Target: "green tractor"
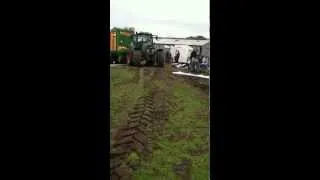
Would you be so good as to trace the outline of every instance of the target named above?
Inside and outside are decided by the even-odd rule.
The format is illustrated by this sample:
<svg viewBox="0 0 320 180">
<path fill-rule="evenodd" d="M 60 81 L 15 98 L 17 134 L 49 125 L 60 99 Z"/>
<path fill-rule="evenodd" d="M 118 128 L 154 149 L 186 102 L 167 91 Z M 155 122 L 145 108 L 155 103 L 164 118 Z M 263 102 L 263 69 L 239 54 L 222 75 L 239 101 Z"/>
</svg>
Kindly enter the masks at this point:
<svg viewBox="0 0 320 180">
<path fill-rule="evenodd" d="M 129 61 L 129 65 L 136 66 L 152 66 L 163 67 L 165 58 L 164 57 L 164 53 L 163 49 L 156 48 L 152 38 L 154 38 L 158 39 L 158 36 L 155 36 L 150 33 L 140 32 L 141 33 L 136 33 L 133 37 L 133 42 L 130 49 L 131 51 Z"/>
</svg>

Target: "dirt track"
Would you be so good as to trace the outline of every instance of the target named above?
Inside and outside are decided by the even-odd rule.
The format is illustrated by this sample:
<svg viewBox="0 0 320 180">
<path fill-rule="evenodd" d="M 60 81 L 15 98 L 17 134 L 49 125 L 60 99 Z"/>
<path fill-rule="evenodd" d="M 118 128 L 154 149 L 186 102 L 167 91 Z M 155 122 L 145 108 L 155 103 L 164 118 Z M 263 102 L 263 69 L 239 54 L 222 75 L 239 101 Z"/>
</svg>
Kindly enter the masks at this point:
<svg viewBox="0 0 320 180">
<path fill-rule="evenodd" d="M 167 87 L 159 87 L 154 83 L 157 78 L 160 79 L 165 77 L 163 69 L 157 68 L 140 68 L 140 82 L 145 88 L 144 95 L 138 98 L 133 110 L 129 113 L 127 122 L 116 130 L 110 154 L 111 154 L 111 171 L 111 180 L 124 179 L 130 179 L 131 173 L 138 165 L 136 162 L 132 162 L 128 157 L 133 153 L 137 154 L 141 158 L 146 158 L 152 151 L 152 132 L 159 130 L 168 118 L 168 110 L 166 107 L 166 95 L 164 89 Z"/>
<path fill-rule="evenodd" d="M 170 100 L 173 96 L 171 88 L 175 83 L 183 83 L 188 84 L 199 89 L 203 97 L 208 97 L 208 80 L 199 80 L 199 78 L 183 77 L 175 76 L 171 73 L 172 69 L 168 68 L 157 68 L 149 67 L 136 69 L 136 75 L 133 79 L 137 82 L 138 86 L 143 89 L 138 98 L 137 97 L 133 107 L 128 111 L 124 110 L 122 113 L 128 114 L 124 120 L 119 125 L 114 127 L 111 132 L 112 141 L 110 152 L 110 175 L 112 180 L 119 180 L 132 179 L 132 175 L 135 170 L 137 170 L 142 161 L 150 159 L 153 151 L 157 149 L 155 145 L 157 140 L 157 135 L 161 134 L 164 129 L 164 127 L 169 118 L 169 109 L 175 111 L 177 104 Z M 185 172 L 181 171 L 179 176 L 183 179 L 187 179 L 191 178 L 191 175 L 186 175 L 187 171 Z M 194 119 L 203 119 L 202 117 L 198 116 L 199 117 Z"/>
</svg>

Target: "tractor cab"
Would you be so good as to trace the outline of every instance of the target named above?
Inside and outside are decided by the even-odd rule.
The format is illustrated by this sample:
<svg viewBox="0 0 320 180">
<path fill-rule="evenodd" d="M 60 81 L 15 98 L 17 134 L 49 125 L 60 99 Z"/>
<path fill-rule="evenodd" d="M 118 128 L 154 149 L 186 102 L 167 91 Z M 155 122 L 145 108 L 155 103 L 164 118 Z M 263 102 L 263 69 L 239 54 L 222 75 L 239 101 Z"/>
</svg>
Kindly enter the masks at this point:
<svg viewBox="0 0 320 180">
<path fill-rule="evenodd" d="M 145 50 L 150 49 L 154 48 L 153 38 L 154 36 L 150 33 L 136 33 L 133 38 L 134 45 L 134 49 L 136 50 L 140 50 L 147 51 Z"/>
<path fill-rule="evenodd" d="M 130 61 L 131 66 L 132 65 L 148 65 L 159 66 L 163 67 L 164 62 L 162 56 L 161 52 L 162 53 L 161 49 L 156 49 L 153 39 L 154 38 L 158 39 L 158 37 L 151 34 L 152 33 L 141 32 L 140 33 L 136 33 L 133 37 L 133 42 L 132 46 L 133 52 L 133 56 L 132 61 Z"/>
</svg>

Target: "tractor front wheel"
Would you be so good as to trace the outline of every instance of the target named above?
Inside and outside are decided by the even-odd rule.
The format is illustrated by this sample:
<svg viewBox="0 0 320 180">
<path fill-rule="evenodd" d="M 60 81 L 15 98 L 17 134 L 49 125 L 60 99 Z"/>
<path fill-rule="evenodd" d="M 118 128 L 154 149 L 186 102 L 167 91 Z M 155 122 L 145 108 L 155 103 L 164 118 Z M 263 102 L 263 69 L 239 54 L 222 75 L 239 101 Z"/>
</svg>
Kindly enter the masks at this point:
<svg viewBox="0 0 320 180">
<path fill-rule="evenodd" d="M 142 60 L 142 55 L 140 51 L 134 51 L 132 55 L 132 57 L 130 61 L 130 65 L 135 66 L 139 66 L 140 64 L 141 58 Z"/>
<path fill-rule="evenodd" d="M 130 52 L 128 52 L 126 58 L 126 64 L 130 65 L 130 64 L 132 60 L 132 53 Z"/>
</svg>

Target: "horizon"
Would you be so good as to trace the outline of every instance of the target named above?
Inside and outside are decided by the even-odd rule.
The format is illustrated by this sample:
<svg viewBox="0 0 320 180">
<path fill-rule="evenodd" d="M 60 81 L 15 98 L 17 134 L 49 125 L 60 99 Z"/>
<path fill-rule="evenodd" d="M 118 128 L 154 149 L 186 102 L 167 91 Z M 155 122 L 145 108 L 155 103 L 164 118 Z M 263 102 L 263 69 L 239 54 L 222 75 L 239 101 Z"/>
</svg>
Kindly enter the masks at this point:
<svg viewBox="0 0 320 180">
<path fill-rule="evenodd" d="M 202 36 L 206 38 L 210 38 L 210 27 L 209 6 L 210 0 L 187 1 L 177 0 L 173 1 L 167 0 L 160 1 L 140 0 L 133 1 L 121 0 L 110 0 L 110 27 L 117 27 L 121 28 L 128 27 L 134 27 L 136 32 L 142 31 L 151 33 L 155 35 L 166 37 L 184 38 L 192 36 Z M 154 7 L 157 2 L 157 8 Z"/>
</svg>

